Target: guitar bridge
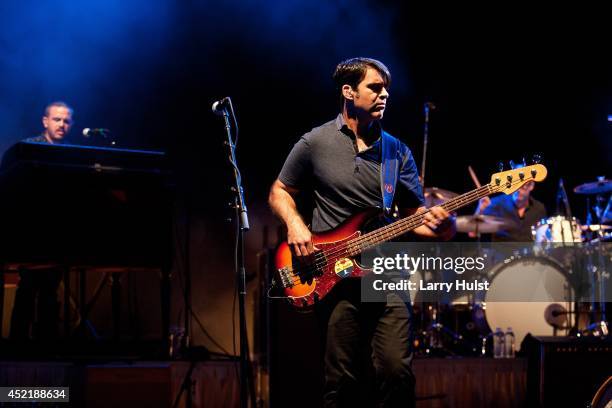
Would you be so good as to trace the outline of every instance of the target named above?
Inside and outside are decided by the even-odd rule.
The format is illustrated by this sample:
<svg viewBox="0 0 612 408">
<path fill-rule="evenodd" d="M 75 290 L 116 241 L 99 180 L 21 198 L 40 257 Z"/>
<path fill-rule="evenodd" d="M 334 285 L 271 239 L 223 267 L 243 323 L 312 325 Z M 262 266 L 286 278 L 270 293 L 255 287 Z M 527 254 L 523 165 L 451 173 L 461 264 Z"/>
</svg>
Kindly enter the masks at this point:
<svg viewBox="0 0 612 408">
<path fill-rule="evenodd" d="M 277 275 L 280 282 L 277 281 L 283 289 L 284 288 L 290 288 L 294 285 L 293 276 L 290 269 L 288 267 L 284 267 L 277 270 Z"/>
</svg>

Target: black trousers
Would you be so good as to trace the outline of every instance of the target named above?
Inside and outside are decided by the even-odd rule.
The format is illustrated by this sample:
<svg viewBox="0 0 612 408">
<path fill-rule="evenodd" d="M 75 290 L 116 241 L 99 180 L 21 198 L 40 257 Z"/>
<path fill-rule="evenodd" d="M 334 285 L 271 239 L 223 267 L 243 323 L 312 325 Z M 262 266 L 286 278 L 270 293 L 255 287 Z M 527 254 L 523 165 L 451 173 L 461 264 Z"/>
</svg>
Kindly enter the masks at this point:
<svg viewBox="0 0 612 408">
<path fill-rule="evenodd" d="M 323 304 L 317 311 L 324 336 L 324 373 L 325 377 L 323 403 L 324 407 L 398 407 L 407 408 L 415 406 L 415 379 L 411 369 L 411 364 L 413 355 L 411 349 L 411 321 L 412 315 L 410 305 L 401 300 L 397 295 L 389 294 L 386 303 L 364 303 L 360 302 L 359 279 L 349 279 L 338 284 L 328 302 Z"/>
</svg>

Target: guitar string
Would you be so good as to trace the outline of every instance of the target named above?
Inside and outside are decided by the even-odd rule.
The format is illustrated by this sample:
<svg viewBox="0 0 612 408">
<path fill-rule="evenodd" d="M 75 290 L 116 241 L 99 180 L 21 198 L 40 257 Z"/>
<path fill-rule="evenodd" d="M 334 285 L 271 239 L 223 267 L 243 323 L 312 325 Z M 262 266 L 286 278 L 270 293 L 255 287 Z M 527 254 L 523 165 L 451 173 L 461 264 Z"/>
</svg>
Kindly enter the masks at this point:
<svg viewBox="0 0 612 408">
<path fill-rule="evenodd" d="M 383 238 L 389 233 L 384 230 L 393 230 L 393 234 L 399 232 L 397 227 L 396 227 L 394 222 L 388 226 L 377 231 L 372 231 L 356 239 L 348 242 L 350 243 L 361 244 L 357 241 L 367 241 L 369 244 L 371 241 L 370 237 L 375 237 L 378 239 L 382 237 Z M 472 191 L 440 205 L 447 210 L 452 210 L 450 204 L 453 204 L 461 202 L 461 205 L 465 205 L 462 203 L 467 200 L 466 203 L 472 201 L 474 197 L 478 195 L 483 192 L 478 190 L 488 190 L 489 186 L 488 185 Z M 421 213 L 415 214 L 415 216 L 423 215 L 427 212 L 423 212 Z M 401 224 L 406 218 L 397 221 L 398 224 Z M 423 220 L 415 220 L 422 223 Z M 487 195 L 492 193 L 488 192 L 487 191 Z"/>
<path fill-rule="evenodd" d="M 375 246 L 378 242 L 371 239 L 375 237 L 377 239 L 384 238 L 387 240 L 391 239 L 411 230 L 423 224 L 424 215 L 431 210 L 427 210 L 401 219 L 387 226 L 363 235 L 335 248 L 329 254 L 322 251 L 315 254 L 315 262 L 302 269 L 302 273 L 307 274 L 314 277 L 314 271 L 345 257 L 352 256 L 351 252 L 357 250 L 357 254 L 370 247 Z M 503 187 L 509 188 L 506 184 L 492 187 L 489 183 L 486 185 L 461 195 L 442 204 L 441 207 L 451 211 L 478 199 L 480 194 L 486 191 L 488 192 L 481 197 L 499 192 Z M 298 273 L 292 271 L 292 284 L 302 283 L 302 276 Z M 510 182 L 511 186 L 514 185 L 527 182 L 532 180 L 519 180 Z M 367 242 L 367 246 L 361 246 L 363 242 Z"/>
<path fill-rule="evenodd" d="M 349 256 L 355 256 L 351 253 L 358 248 L 357 254 L 367 248 L 376 245 L 376 241 L 371 240 L 373 237 L 390 239 L 422 225 L 424 216 L 429 210 L 426 211 L 407 217 L 381 229 L 382 231 L 368 233 L 363 236 L 347 242 L 330 252 L 321 254 L 317 260 L 307 267 L 302 269 L 303 273 L 309 273 L 311 276 L 316 269 L 320 269 L 327 264 L 331 264 L 344 257 Z M 473 201 L 482 193 L 487 189 L 487 195 L 492 193 L 489 184 L 442 204 L 443 207 L 453 208 L 452 203 L 461 206 L 468 202 Z M 298 273 L 293 272 L 293 283 L 304 281 Z M 365 241 L 367 246 L 358 247 Z M 337 254 L 340 257 L 334 258 Z"/>
<path fill-rule="evenodd" d="M 429 209 L 425 211 L 397 221 L 376 231 L 372 231 L 352 240 L 347 242 L 342 251 L 346 250 L 350 252 L 347 255 L 354 256 L 353 252 L 357 251 L 358 254 L 368 247 L 373 246 L 381 240 L 388 240 L 398 235 L 406 232 L 417 227 L 423 223 L 424 215 L 431 210 Z M 483 192 L 477 189 L 464 195 L 463 197 L 453 200 L 453 203 L 457 203 L 472 199 L 476 196 Z M 327 258 L 333 259 L 334 256 L 338 254 L 338 250 L 325 254 Z"/>
<path fill-rule="evenodd" d="M 322 251 L 315 254 L 316 261 L 301 270 L 304 274 L 309 273 L 311 276 L 316 269 L 320 269 L 327 264 L 333 263 L 342 258 L 347 257 L 347 250 L 352 251 L 349 247 L 353 248 L 361 244 L 361 242 L 367 241 L 370 247 L 377 244 L 370 241 L 372 237 L 377 236 L 377 238 L 388 236 L 387 239 L 400 235 L 423 224 L 424 215 L 431 210 L 421 212 L 397 221 L 380 229 L 384 231 L 375 231 L 371 232 L 347 242 L 339 246 L 330 252 L 326 253 Z M 459 207 L 477 199 L 484 190 L 488 190 L 487 195 L 495 193 L 489 190 L 491 186 L 487 185 L 480 188 L 464 194 L 441 205 L 444 207 L 449 207 L 450 204 L 459 204 Z M 299 273 L 292 272 L 293 283 L 302 282 L 302 278 Z M 368 247 L 361 247 L 361 252 Z M 337 254 L 340 257 L 334 258 Z M 352 256 L 349 252 L 348 256 Z"/>
<path fill-rule="evenodd" d="M 428 208 L 426 211 L 404 218 L 393 223 L 376 231 L 371 232 L 347 242 L 339 246 L 329 253 L 319 252 L 314 256 L 319 258 L 313 263 L 302 269 L 302 273 L 315 277 L 313 272 L 328 264 L 334 263 L 338 260 L 348 256 L 353 256 L 349 251 L 365 241 L 369 242 L 367 246 L 362 246 L 357 253 L 361 252 L 369 247 L 375 246 L 377 242 L 371 240 L 372 237 L 391 239 L 411 230 L 423 224 L 424 215 L 431 211 Z M 451 209 L 453 204 L 457 204 L 456 209 L 468 203 L 476 200 L 480 194 L 487 190 L 487 193 L 482 196 L 493 194 L 498 192 L 488 184 L 484 186 L 450 200 L 440 205 L 446 209 Z M 302 276 L 298 273 L 292 271 L 293 283 L 303 283 Z M 517 183 L 522 183 L 522 180 Z M 516 182 L 511 183 L 516 185 Z M 337 254 L 338 257 L 334 258 Z"/>
</svg>

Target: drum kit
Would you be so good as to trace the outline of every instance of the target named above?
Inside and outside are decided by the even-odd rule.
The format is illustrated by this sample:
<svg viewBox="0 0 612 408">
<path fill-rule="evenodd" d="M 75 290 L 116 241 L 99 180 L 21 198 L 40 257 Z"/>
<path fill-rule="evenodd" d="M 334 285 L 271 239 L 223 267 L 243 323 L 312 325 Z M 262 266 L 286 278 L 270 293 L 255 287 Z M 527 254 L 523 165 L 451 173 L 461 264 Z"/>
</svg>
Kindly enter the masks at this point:
<svg viewBox="0 0 612 408">
<path fill-rule="evenodd" d="M 417 350 L 430 354 L 486 354 L 493 331 L 498 327 L 503 328 L 512 327 L 518 345 L 528 333 L 535 335 L 608 336 L 606 303 L 609 299 L 610 288 L 605 286 L 609 277 L 610 247 L 609 243 L 612 239 L 612 181 L 601 177 L 597 181 L 579 185 L 573 191 L 587 198 L 588 221 L 583 224 L 568 211 L 564 214 L 546 218 L 531 227 L 534 243 L 530 249 L 494 263 L 492 267 L 482 272 L 478 279 L 487 280 L 490 284 L 489 290 L 480 297 L 453 299 L 447 304 L 435 303 L 414 303 L 419 328 L 415 343 Z M 505 219 L 486 215 L 457 216 L 456 226 L 458 232 L 469 233 L 480 243 L 480 234 L 494 234 L 511 226 Z M 495 301 L 494 299 L 509 299 L 508 292 L 516 281 L 526 288 L 534 287 L 542 279 L 546 281 L 549 300 L 522 302 Z M 579 267 L 589 276 L 587 302 L 564 296 L 576 286 L 573 276 Z M 458 194 L 447 190 L 433 187 L 424 189 L 425 200 L 428 207 L 440 204 Z M 428 273 L 421 271 L 416 279 L 425 278 Z M 582 261 L 578 262 L 573 254 L 577 253 Z M 594 206 L 589 205 L 594 197 Z M 560 302 L 561 297 L 568 301 Z"/>
</svg>

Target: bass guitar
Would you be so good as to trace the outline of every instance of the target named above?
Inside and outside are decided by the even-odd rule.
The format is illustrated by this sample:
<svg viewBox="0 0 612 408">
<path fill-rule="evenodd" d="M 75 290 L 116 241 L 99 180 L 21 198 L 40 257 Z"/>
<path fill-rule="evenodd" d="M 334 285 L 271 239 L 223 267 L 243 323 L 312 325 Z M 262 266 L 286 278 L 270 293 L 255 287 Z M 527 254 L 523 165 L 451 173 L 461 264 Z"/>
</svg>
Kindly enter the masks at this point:
<svg viewBox="0 0 612 408">
<path fill-rule="evenodd" d="M 361 277 L 371 272 L 355 259 L 365 250 L 398 237 L 422 225 L 424 216 L 429 210 L 419 212 L 365 233 L 364 226 L 371 220 L 380 216 L 380 209 L 371 209 L 354 215 L 332 230 L 312 236 L 313 243 L 318 249 L 308 262 L 300 262 L 293 255 L 287 241 L 280 244 L 275 253 L 275 273 L 273 285 L 283 291 L 284 295 L 291 304 L 300 309 L 309 308 L 326 296 L 340 280 L 350 277 Z M 440 205 L 449 213 L 487 196 L 498 193 L 510 194 L 529 182 L 540 182 L 546 178 L 547 170 L 541 163 L 493 174 L 489 183 L 471 191 L 450 199 Z"/>
</svg>

